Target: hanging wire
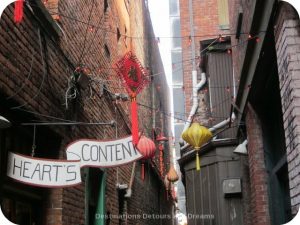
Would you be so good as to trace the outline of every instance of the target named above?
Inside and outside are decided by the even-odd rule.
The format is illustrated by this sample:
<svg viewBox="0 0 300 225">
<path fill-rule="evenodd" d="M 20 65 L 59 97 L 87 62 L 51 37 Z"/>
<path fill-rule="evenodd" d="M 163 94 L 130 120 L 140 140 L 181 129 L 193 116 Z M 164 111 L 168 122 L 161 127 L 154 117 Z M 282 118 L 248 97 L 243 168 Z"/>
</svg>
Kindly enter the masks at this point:
<svg viewBox="0 0 300 225">
<path fill-rule="evenodd" d="M 34 56 L 36 52 L 35 52 L 33 48 L 34 53 L 33 51 L 32 56 L 32 57 L 30 65 L 30 68 L 27 76 L 23 82 L 20 88 L 16 91 L 10 96 L 6 98 L 8 100 L 14 97 L 20 93 L 26 85 L 27 84 L 27 80 L 28 82 L 31 78 L 33 65 L 34 65 Z"/>
<path fill-rule="evenodd" d="M 87 26 L 84 38 L 83 47 L 78 61 L 80 62 L 77 64 L 81 64 L 82 59 L 83 55 L 83 54 L 85 50 L 87 39 L 88 30 L 91 24 L 90 23 L 91 18 L 94 7 L 95 0 L 93 0 L 92 5 L 90 9 L 89 14 Z"/>
<path fill-rule="evenodd" d="M 40 49 L 41 58 L 43 70 L 43 75 L 41 84 L 37 92 L 30 100 L 31 101 L 37 98 L 41 92 L 43 85 L 44 87 L 44 82 L 47 75 L 47 71 L 45 67 L 45 62 L 43 50 L 41 37 L 41 33 L 39 27 L 38 30 L 38 34 Z M 25 101 L 24 103 L 18 106 L 12 107 L 12 109 L 18 109 L 23 107 L 29 104 L 29 101 Z"/>
</svg>

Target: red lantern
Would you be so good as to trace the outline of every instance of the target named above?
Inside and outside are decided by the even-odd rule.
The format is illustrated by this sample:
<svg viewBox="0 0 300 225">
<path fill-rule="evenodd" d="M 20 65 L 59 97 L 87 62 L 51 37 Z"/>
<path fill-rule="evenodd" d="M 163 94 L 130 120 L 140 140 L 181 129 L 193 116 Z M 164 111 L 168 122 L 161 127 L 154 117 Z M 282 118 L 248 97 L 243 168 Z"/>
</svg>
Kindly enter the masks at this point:
<svg viewBox="0 0 300 225">
<path fill-rule="evenodd" d="M 142 180 L 144 180 L 145 176 L 144 161 L 145 160 L 152 158 L 155 156 L 156 147 L 154 142 L 150 139 L 142 135 L 137 145 L 137 148 L 139 151 L 143 156 L 141 175 Z"/>
</svg>

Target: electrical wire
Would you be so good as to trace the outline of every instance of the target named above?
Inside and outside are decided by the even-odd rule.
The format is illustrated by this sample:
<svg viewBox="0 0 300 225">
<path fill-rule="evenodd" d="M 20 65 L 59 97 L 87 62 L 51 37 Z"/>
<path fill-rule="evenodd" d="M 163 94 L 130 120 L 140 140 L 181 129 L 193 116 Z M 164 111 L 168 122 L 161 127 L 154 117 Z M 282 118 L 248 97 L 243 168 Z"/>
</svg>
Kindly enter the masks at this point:
<svg viewBox="0 0 300 225">
<path fill-rule="evenodd" d="M 14 97 L 20 93 L 27 84 L 27 80 L 28 82 L 31 78 L 33 65 L 34 63 L 34 56 L 36 52 L 33 52 L 31 61 L 30 66 L 30 68 L 27 76 L 23 82 L 21 86 L 21 87 L 10 96 L 6 98 L 8 100 Z"/>
<path fill-rule="evenodd" d="M 82 59 L 84 51 L 85 51 L 86 42 L 89 26 L 90 28 L 90 22 L 92 14 L 94 7 L 95 0 L 93 0 L 91 8 L 89 12 L 89 14 L 87 26 L 84 38 L 83 47 L 78 61 L 80 62 L 77 64 L 81 64 Z"/>
<path fill-rule="evenodd" d="M 43 70 L 43 75 L 41 84 L 37 92 L 30 100 L 33 100 L 37 98 L 41 92 L 43 85 L 44 87 L 44 82 L 47 75 L 47 72 L 45 66 L 45 62 L 43 53 L 41 37 L 40 29 L 38 27 L 38 33 L 40 49 L 41 58 L 42 62 Z M 12 109 L 16 109 L 21 108 L 29 104 L 29 101 L 25 101 L 24 103 L 18 106 L 12 107 Z"/>
</svg>

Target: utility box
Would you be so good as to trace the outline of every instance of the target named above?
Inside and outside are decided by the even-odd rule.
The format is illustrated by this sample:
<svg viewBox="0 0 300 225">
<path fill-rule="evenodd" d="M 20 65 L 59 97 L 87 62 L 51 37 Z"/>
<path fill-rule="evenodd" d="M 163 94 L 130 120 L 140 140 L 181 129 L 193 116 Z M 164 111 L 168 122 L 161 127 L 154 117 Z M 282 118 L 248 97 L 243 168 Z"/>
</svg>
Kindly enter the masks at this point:
<svg viewBox="0 0 300 225">
<path fill-rule="evenodd" d="M 240 195 L 242 193 L 241 180 L 240 178 L 233 178 L 229 179 L 224 179 L 223 182 L 223 192 L 225 196 L 225 197 L 229 197 L 233 195 Z"/>
</svg>

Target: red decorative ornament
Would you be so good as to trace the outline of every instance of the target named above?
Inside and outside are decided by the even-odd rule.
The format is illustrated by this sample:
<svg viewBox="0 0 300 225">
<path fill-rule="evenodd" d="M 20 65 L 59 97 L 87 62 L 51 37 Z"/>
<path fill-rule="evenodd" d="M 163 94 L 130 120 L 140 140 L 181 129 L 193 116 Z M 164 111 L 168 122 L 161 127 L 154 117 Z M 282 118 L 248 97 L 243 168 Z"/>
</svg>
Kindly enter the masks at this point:
<svg viewBox="0 0 300 225">
<path fill-rule="evenodd" d="M 20 23 L 22 21 L 23 17 L 23 16 L 24 0 L 17 0 L 15 3 L 14 15 L 14 19 L 15 23 Z"/>
<path fill-rule="evenodd" d="M 115 70 L 119 77 L 124 81 L 126 89 L 131 99 L 131 106 L 132 124 L 132 128 L 133 144 L 136 146 L 138 143 L 138 115 L 137 113 L 138 109 L 136 99 L 137 94 L 149 83 L 147 76 L 148 75 L 147 71 L 141 64 L 136 57 L 132 52 L 128 52 L 122 59 L 117 62 Z"/>
<path fill-rule="evenodd" d="M 146 160 L 152 158 L 155 156 L 156 147 L 154 142 L 150 139 L 144 136 L 141 136 L 140 140 L 138 141 L 137 148 L 142 155 L 143 155 L 142 164 L 141 174 L 141 178 L 143 181 L 145 177 L 144 160 Z"/>
</svg>

